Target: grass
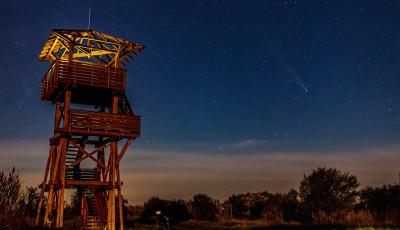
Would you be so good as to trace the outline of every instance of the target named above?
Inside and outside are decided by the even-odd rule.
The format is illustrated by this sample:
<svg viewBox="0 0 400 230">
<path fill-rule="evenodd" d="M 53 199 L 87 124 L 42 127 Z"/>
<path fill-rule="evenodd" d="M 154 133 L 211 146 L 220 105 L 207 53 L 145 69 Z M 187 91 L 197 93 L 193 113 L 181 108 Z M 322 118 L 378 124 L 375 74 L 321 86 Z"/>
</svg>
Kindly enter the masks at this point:
<svg viewBox="0 0 400 230">
<path fill-rule="evenodd" d="M 189 220 L 181 223 L 177 225 L 170 228 L 172 230 L 275 230 L 273 229 L 280 230 L 396 230 L 396 229 L 400 230 L 400 228 L 394 227 L 348 227 L 341 225 L 304 225 L 297 223 L 274 223 L 265 221 L 235 220 L 222 222 L 208 221 Z M 80 222 L 72 221 L 73 220 L 64 222 L 64 227 L 63 229 L 67 230 L 72 229 L 77 230 L 82 229 L 82 230 L 87 228 L 80 226 Z M 156 226 L 152 225 L 138 224 L 134 227 L 129 227 L 129 224 L 126 224 L 124 229 L 135 230 L 154 230 Z M 31 225 L 28 225 L 20 229 L 38 230 L 44 228 Z"/>
</svg>

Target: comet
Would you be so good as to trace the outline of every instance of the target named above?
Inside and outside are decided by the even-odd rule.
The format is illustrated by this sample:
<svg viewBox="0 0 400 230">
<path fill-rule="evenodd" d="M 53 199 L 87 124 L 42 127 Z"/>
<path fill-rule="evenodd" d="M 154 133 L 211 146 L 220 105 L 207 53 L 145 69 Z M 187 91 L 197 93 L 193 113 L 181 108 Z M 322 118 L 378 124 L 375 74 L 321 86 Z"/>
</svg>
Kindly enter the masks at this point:
<svg viewBox="0 0 400 230">
<path fill-rule="evenodd" d="M 272 41 L 268 41 L 269 45 L 270 48 L 277 57 L 277 58 L 280 63 L 286 70 L 294 79 L 299 86 L 307 93 L 308 93 L 308 89 L 307 88 L 301 79 L 293 68 L 286 60 L 278 51 L 276 48 L 276 45 L 272 44 Z"/>
</svg>

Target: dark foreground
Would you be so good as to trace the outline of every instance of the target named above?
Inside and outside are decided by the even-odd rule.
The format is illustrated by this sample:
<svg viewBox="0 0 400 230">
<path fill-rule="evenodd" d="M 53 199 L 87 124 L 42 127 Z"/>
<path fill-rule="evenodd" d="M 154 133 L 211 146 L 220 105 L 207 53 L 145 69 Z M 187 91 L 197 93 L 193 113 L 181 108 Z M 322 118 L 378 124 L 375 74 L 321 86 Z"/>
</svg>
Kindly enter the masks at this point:
<svg viewBox="0 0 400 230">
<path fill-rule="evenodd" d="M 219 230 L 271 230 L 275 229 L 280 230 L 339 230 L 343 229 L 354 230 L 359 230 L 363 229 L 370 230 L 387 230 L 400 229 L 400 227 L 396 226 L 369 227 L 352 227 L 340 225 L 312 225 L 290 224 L 275 224 L 259 222 L 256 221 L 252 222 L 247 221 L 239 222 L 231 222 L 223 223 L 203 221 L 196 221 L 190 220 L 179 224 L 170 228 L 172 230 L 202 230 L 200 229 Z M 156 229 L 155 226 L 139 226 L 127 228 L 133 230 L 145 230 Z"/>
<path fill-rule="evenodd" d="M 292 225 L 273 225 L 267 226 L 260 223 L 243 223 L 239 225 L 237 224 L 230 226 L 226 223 L 206 222 L 191 221 L 187 221 L 177 225 L 170 228 L 170 230 L 235 230 L 295 230 L 340 230 L 344 229 L 349 230 L 391 230 L 400 229 L 400 227 L 396 226 L 374 227 L 349 227 L 341 225 L 300 225 L 296 224 Z M 125 226 L 124 229 L 135 230 L 153 230 L 157 229 L 156 226 L 148 225 L 140 225 L 135 227 Z M 70 226 L 67 224 L 63 229 L 67 230 L 72 229 L 85 229 L 84 227 Z M 40 227 L 26 226 L 19 229 L 27 229 L 34 230 L 45 229 Z"/>
</svg>

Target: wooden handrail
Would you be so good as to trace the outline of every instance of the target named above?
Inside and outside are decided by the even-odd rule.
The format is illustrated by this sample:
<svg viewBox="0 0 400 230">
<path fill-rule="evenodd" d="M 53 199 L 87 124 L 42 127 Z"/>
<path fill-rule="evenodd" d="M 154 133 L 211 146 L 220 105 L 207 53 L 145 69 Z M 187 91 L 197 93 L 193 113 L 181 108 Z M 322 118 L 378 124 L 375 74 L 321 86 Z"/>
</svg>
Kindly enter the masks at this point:
<svg viewBox="0 0 400 230">
<path fill-rule="evenodd" d="M 79 130 L 82 132 L 98 131 L 111 132 L 118 132 L 123 133 L 140 134 L 140 128 L 141 118 L 140 116 L 121 114 L 113 114 L 102 112 L 98 112 L 82 110 L 72 109 L 70 111 L 68 130 Z"/>
<path fill-rule="evenodd" d="M 110 67 L 106 67 L 97 65 L 92 65 L 85 63 L 76 62 L 72 61 L 57 60 L 53 64 L 42 80 L 42 97 L 48 97 L 52 94 L 54 90 L 59 85 L 55 85 L 55 82 L 69 84 L 82 85 L 95 87 L 102 88 L 106 88 L 124 91 L 126 87 L 126 70 L 122 69 L 118 69 Z"/>
</svg>

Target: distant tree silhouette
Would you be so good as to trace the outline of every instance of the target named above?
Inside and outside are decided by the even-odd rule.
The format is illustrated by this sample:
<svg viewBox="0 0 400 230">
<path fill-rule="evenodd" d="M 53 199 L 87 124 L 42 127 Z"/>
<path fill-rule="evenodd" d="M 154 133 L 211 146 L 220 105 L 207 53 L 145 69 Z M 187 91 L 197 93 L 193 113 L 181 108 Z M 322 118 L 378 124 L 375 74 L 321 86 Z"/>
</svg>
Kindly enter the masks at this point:
<svg viewBox="0 0 400 230">
<path fill-rule="evenodd" d="M 189 203 L 191 203 L 192 212 L 195 219 L 202 220 L 214 220 L 217 213 L 217 208 L 215 200 L 205 194 L 196 194 L 198 195 L 194 195 L 193 200 Z"/>
<path fill-rule="evenodd" d="M 172 200 L 170 201 L 161 199 L 157 197 L 153 196 L 144 204 L 144 210 L 141 215 L 140 221 L 144 223 L 151 224 L 155 224 L 157 218 L 156 212 L 160 210 L 162 214 L 168 218 L 171 225 L 177 224 L 178 223 L 190 219 L 190 214 L 187 209 L 186 203 L 182 200 Z"/>
<path fill-rule="evenodd" d="M 333 214 L 338 215 L 352 208 L 355 203 L 357 195 L 357 189 L 359 185 L 357 177 L 348 173 L 343 173 L 334 168 L 326 168 L 319 167 L 312 171 L 311 175 L 304 175 L 303 179 L 300 183 L 299 193 L 304 205 L 308 207 L 314 221 L 321 222 L 321 217 L 325 218 L 327 222 L 331 222 Z"/>
<path fill-rule="evenodd" d="M 273 194 L 265 191 L 264 194 L 269 198 L 265 200 L 263 208 L 262 218 L 273 221 L 279 221 L 283 220 L 283 203 L 284 199 L 282 194 Z"/>
<path fill-rule="evenodd" d="M 231 205 L 232 209 L 232 213 L 233 217 L 238 218 L 244 218 L 248 217 L 248 208 L 246 207 L 245 200 L 244 198 L 245 194 L 237 194 L 239 195 L 233 194 L 228 199 L 228 201 Z"/>
<path fill-rule="evenodd" d="M 300 205 L 300 203 L 298 199 L 299 196 L 297 191 L 293 189 L 291 189 L 287 194 L 283 196 L 283 202 L 282 206 L 283 212 L 283 220 L 287 222 L 294 221 L 300 221 L 299 218 L 298 214 Z"/>
<path fill-rule="evenodd" d="M 169 219 L 170 225 L 174 225 L 180 222 L 188 220 L 192 217 L 191 216 L 189 212 L 185 201 L 181 200 L 170 200 L 165 210 L 165 214 Z"/>
<path fill-rule="evenodd" d="M 245 199 L 245 203 L 248 208 L 248 217 L 251 219 L 260 219 L 263 215 L 264 214 L 265 216 L 266 212 L 265 211 L 267 210 L 270 211 L 275 209 L 270 207 L 274 206 L 273 202 L 267 202 L 271 200 L 269 195 L 273 195 L 267 192 L 259 193 L 261 192 L 258 193 L 248 193 Z"/>
<path fill-rule="evenodd" d="M 379 220 L 386 220 L 390 219 L 389 214 L 395 214 L 394 221 L 395 223 L 399 223 L 400 213 L 400 185 L 383 185 L 382 187 L 378 187 L 374 188 L 368 186 L 367 188 L 361 190 L 360 195 L 360 203 L 359 201 L 360 208 L 374 212 Z"/>
<path fill-rule="evenodd" d="M 264 191 L 265 192 L 251 193 L 242 194 L 234 195 L 230 196 L 228 200 L 232 205 L 234 217 L 239 218 L 257 219 L 280 220 L 282 219 L 283 197 L 281 194 L 274 194 Z"/>
<path fill-rule="evenodd" d="M 164 200 L 157 198 L 159 197 L 153 196 L 144 204 L 144 210 L 141 215 L 141 222 L 143 222 L 149 224 L 154 224 L 156 220 L 156 213 L 157 211 L 161 211 L 163 214 L 165 210 L 166 205 L 167 207 L 167 202 L 168 201 Z"/>
</svg>

